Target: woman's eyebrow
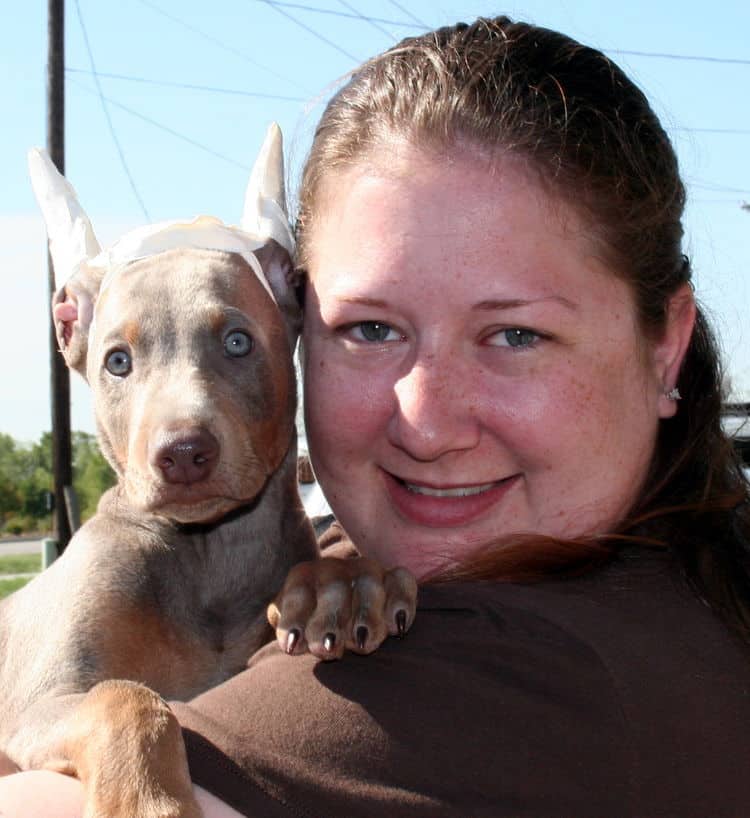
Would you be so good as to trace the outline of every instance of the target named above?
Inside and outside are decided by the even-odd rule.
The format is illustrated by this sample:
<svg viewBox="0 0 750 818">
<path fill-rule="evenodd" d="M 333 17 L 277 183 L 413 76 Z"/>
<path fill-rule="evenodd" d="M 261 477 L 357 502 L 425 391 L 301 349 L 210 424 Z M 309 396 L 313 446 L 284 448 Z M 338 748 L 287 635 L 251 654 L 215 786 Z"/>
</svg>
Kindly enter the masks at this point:
<svg viewBox="0 0 750 818">
<path fill-rule="evenodd" d="M 362 296 L 351 295 L 353 296 L 342 296 L 336 299 L 344 303 L 350 303 L 360 305 L 382 308 L 387 308 L 389 304 L 385 300 Z"/>
<path fill-rule="evenodd" d="M 524 299 L 517 298 L 499 299 L 486 299 L 472 306 L 472 310 L 489 311 L 518 308 L 551 301 L 556 302 L 572 311 L 577 311 L 578 307 L 574 302 L 562 296 L 549 296 L 545 297 Z M 336 298 L 339 302 L 387 309 L 389 305 L 386 300 L 364 296 L 350 295 Z"/>
<path fill-rule="evenodd" d="M 578 307 L 574 302 L 562 296 L 553 296 L 525 299 L 516 298 L 500 299 L 490 299 L 484 300 L 473 305 L 472 309 L 483 311 L 492 311 L 517 308 L 529 306 L 534 304 L 548 302 L 552 301 L 560 304 L 571 311 L 577 311 Z"/>
</svg>

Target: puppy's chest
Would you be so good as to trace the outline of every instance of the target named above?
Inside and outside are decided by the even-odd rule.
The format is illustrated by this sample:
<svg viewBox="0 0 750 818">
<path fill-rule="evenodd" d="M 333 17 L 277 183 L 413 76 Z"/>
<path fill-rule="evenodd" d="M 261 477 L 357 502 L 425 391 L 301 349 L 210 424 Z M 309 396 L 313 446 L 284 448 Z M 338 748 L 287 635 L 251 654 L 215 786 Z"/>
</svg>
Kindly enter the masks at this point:
<svg viewBox="0 0 750 818">
<path fill-rule="evenodd" d="M 95 649 L 102 678 L 127 678 L 144 683 L 166 698 L 186 699 L 220 683 L 243 669 L 251 655 L 270 638 L 271 632 L 265 616 L 265 604 L 260 600 L 217 596 L 204 599 L 187 595 L 178 604 L 163 598 L 157 602 L 140 600 L 123 606 L 99 629 L 99 645 Z"/>
<path fill-rule="evenodd" d="M 232 599 L 219 598 L 198 602 L 174 623 L 175 634 L 169 667 L 163 668 L 165 675 L 164 683 L 172 686 L 179 697 L 192 696 L 221 682 L 244 669 L 251 655 L 270 638 L 271 632 L 265 614 L 265 603 L 241 597 Z"/>
<path fill-rule="evenodd" d="M 224 661 L 232 661 L 241 656 L 243 664 L 256 649 L 264 642 L 269 631 L 269 626 L 265 614 L 266 604 L 247 600 L 214 600 L 196 608 L 189 620 L 192 629 L 206 650 L 218 659 Z"/>
</svg>

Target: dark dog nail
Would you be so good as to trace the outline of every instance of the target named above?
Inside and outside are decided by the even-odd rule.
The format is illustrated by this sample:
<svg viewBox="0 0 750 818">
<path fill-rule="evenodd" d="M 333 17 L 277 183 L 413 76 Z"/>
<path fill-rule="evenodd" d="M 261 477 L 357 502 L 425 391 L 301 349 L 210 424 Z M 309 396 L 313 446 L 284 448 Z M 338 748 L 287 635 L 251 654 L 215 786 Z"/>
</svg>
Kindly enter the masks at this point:
<svg viewBox="0 0 750 818">
<path fill-rule="evenodd" d="M 288 633 L 286 641 L 286 654 L 292 655 L 296 646 L 299 641 L 301 634 L 298 628 L 292 628 Z"/>
<path fill-rule="evenodd" d="M 333 649 L 335 645 L 336 639 L 335 634 L 331 633 L 327 633 L 323 640 L 323 646 L 326 651 L 330 653 Z"/>
<path fill-rule="evenodd" d="M 402 608 L 396 612 L 395 617 L 399 639 L 404 637 L 406 630 L 406 621 L 407 617 L 406 612 Z"/>
<path fill-rule="evenodd" d="M 359 625 L 356 630 L 356 639 L 357 645 L 360 650 L 364 650 L 366 643 L 368 635 L 368 628 L 364 625 Z"/>
</svg>

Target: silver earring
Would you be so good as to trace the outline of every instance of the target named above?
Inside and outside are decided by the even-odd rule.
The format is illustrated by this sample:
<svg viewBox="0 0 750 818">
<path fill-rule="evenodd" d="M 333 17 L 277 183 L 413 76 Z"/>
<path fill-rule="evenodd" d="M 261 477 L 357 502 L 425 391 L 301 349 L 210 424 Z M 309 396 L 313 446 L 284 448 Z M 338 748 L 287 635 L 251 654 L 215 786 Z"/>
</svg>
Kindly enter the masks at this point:
<svg viewBox="0 0 750 818">
<path fill-rule="evenodd" d="M 664 393 L 667 399 L 674 401 L 678 401 L 682 399 L 682 397 L 677 387 L 675 387 L 670 390 Z"/>
</svg>

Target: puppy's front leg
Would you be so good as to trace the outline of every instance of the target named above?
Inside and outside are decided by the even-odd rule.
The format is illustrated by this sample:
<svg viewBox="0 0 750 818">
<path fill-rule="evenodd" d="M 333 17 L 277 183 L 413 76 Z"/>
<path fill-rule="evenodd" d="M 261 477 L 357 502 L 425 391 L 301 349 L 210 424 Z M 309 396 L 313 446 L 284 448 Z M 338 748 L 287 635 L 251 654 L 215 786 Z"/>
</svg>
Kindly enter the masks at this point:
<svg viewBox="0 0 750 818">
<path fill-rule="evenodd" d="M 100 683 L 81 696 L 51 697 L 40 701 L 16 732 L 9 746 L 9 754 L 23 769 L 44 768 L 79 777 L 84 789 L 84 818 L 201 818 L 202 814 L 193 795 L 182 736 L 178 722 L 164 701 L 150 689 L 134 682 L 115 680 Z M 45 736 L 39 732 L 40 720 L 50 728 Z"/>
</svg>

